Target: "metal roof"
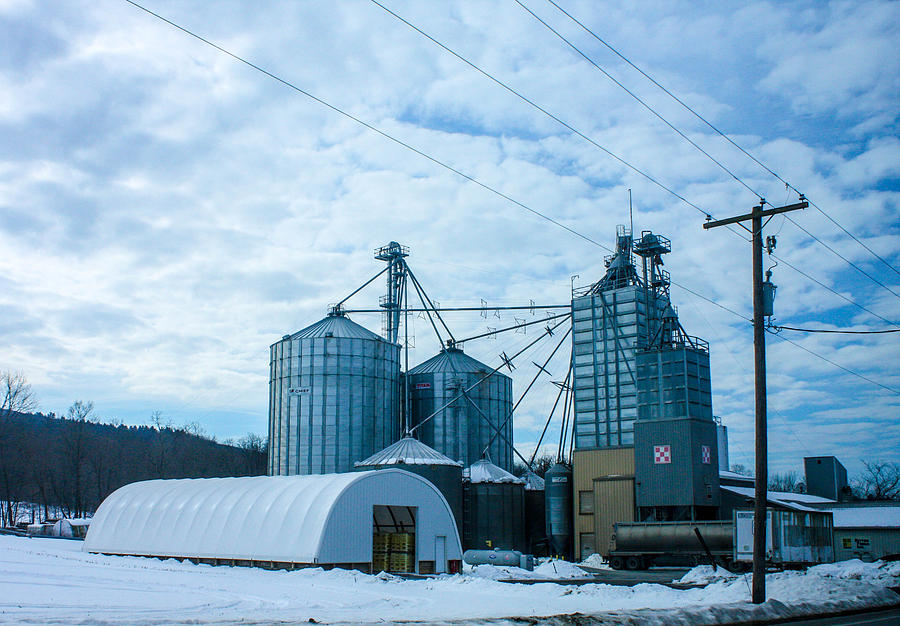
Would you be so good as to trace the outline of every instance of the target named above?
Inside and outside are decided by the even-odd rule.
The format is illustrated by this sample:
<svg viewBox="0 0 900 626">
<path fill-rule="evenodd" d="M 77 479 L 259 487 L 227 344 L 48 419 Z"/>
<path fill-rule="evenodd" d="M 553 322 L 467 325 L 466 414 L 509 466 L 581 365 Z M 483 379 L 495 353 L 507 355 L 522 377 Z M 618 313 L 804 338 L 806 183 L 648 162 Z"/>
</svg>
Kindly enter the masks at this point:
<svg viewBox="0 0 900 626">
<path fill-rule="evenodd" d="M 386 341 L 384 338 L 354 322 L 344 315 L 329 315 L 321 320 L 291 335 L 289 339 L 322 338 L 326 337 L 347 338 L 355 338 L 380 341 Z"/>
<path fill-rule="evenodd" d="M 482 459 L 474 463 L 465 471 L 464 478 L 468 479 L 470 483 L 517 483 L 522 485 L 525 481 L 504 470 L 486 459 Z"/>
<path fill-rule="evenodd" d="M 833 503 L 835 501 L 807 494 L 800 494 L 784 492 L 767 491 L 767 501 L 774 505 L 795 510 L 799 510 L 811 512 L 824 511 L 824 509 L 811 508 L 804 505 L 809 505 Z M 727 492 L 752 500 L 755 496 L 755 489 L 752 487 L 742 487 L 721 485 L 720 490 Z"/>
<path fill-rule="evenodd" d="M 491 372 L 494 368 L 466 355 L 461 349 L 453 347 L 444 349 L 438 354 L 410 370 L 409 375 L 432 373 L 452 373 Z M 494 374 L 500 376 L 506 376 L 498 372 Z"/>
<path fill-rule="evenodd" d="M 364 460 L 353 464 L 357 467 L 403 464 L 410 465 L 445 465 L 462 466 L 461 462 L 455 461 L 437 451 L 423 443 L 411 437 L 405 437 L 386 448 Z"/>
<path fill-rule="evenodd" d="M 456 527 L 450 507 L 435 486 L 425 478 L 394 467 L 382 470 L 318 475 L 158 480 L 130 483 L 104 499 L 93 518 L 83 547 L 87 552 L 129 555 L 238 559 L 308 563 L 362 563 L 371 560 L 372 506 L 388 502 L 393 505 L 418 507 L 423 523 L 418 531 L 447 537 L 447 558 L 461 558 Z"/>
<path fill-rule="evenodd" d="M 522 478 L 525 480 L 525 491 L 545 491 L 545 480 L 533 472 L 528 470 Z"/>
</svg>

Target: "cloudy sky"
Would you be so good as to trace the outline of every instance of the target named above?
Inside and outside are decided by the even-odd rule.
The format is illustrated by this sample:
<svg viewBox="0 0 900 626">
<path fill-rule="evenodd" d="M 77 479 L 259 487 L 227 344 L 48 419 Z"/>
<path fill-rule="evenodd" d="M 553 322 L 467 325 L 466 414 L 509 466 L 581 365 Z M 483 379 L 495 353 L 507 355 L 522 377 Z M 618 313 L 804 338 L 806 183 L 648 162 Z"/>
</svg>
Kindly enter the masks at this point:
<svg viewBox="0 0 900 626">
<path fill-rule="evenodd" d="M 123 1 L 0 0 L 0 367 L 26 374 L 46 411 L 64 412 L 74 400 L 93 400 L 100 417 L 144 424 L 155 409 L 177 425 L 195 421 L 219 439 L 266 431 L 268 345 L 319 319 L 327 309 L 380 269 L 371 251 L 393 239 L 411 247 L 410 264 L 427 290 L 443 306 L 565 304 L 571 289 L 602 277 L 607 252 Z M 675 193 L 670 193 L 497 85 L 372 2 L 146 2 L 147 8 L 514 200 L 606 246 L 613 246 L 616 225 L 628 222 L 628 189 L 632 189 L 635 230 L 651 229 L 672 239 L 672 296 L 686 329 L 712 343 L 714 410 L 730 429 L 732 463 L 752 464 L 752 335 L 750 325 L 750 246 L 733 231 L 701 229 L 705 212 L 719 218 L 747 211 L 763 196 L 775 206 L 796 201 L 796 194 L 666 95 L 546 0 L 521 2 L 745 183 L 745 187 L 667 126 L 513 0 L 433 3 L 384 0 L 386 7 Z M 773 219 L 765 231 L 778 237 L 773 280 L 778 286 L 776 324 L 813 328 L 892 329 L 900 322 L 900 174 L 900 4 L 893 2 L 597 2 L 561 0 L 557 3 L 822 208 Z M 836 454 L 855 473 L 862 459 L 900 460 L 900 334 L 813 335 L 785 332 L 768 338 L 771 464 L 774 470 L 798 469 L 803 455 Z M 542 380 L 516 415 L 516 440 L 531 452 L 556 389 Z M 466 351 L 491 365 L 535 336 L 533 331 L 466 343 Z M 447 313 L 455 335 L 465 337 L 533 315 Z M 413 364 L 439 349 L 425 319 L 412 319 Z M 553 346 L 542 341 L 514 373 L 521 391 Z M 378 284 L 351 299 L 349 306 L 371 307 L 383 288 Z M 380 316 L 360 313 L 352 318 L 379 332 Z M 548 367 L 557 380 L 564 376 L 565 349 Z M 836 226 L 828 215 L 889 263 L 883 263 Z"/>
</svg>

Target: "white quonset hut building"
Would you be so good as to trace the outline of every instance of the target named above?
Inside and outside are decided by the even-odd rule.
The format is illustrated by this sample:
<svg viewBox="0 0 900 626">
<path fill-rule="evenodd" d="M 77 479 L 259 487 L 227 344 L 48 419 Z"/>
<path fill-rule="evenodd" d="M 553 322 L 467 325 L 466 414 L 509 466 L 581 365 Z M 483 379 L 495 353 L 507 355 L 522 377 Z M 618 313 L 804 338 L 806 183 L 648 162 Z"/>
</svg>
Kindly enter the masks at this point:
<svg viewBox="0 0 900 626">
<path fill-rule="evenodd" d="M 420 476 L 396 468 L 377 471 L 299 476 L 157 480 L 134 483 L 118 489 L 102 503 L 94 517 L 85 542 L 85 550 L 95 553 L 186 559 L 214 565 L 223 564 L 293 569 L 301 567 L 344 567 L 370 572 L 384 570 L 397 572 L 436 573 L 459 571 L 462 552 L 452 510 L 436 487 Z"/>
</svg>

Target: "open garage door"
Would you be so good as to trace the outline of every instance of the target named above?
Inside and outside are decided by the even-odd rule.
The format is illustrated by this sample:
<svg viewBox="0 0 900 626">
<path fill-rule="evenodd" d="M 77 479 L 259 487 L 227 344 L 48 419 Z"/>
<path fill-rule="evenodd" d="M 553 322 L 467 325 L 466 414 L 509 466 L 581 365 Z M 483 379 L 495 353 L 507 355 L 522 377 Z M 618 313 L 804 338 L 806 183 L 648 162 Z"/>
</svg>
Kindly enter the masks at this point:
<svg viewBox="0 0 900 626">
<path fill-rule="evenodd" d="M 385 571 L 391 573 L 416 573 L 416 529 L 417 507 L 403 506 L 373 505 L 373 541 L 372 572 Z"/>
</svg>

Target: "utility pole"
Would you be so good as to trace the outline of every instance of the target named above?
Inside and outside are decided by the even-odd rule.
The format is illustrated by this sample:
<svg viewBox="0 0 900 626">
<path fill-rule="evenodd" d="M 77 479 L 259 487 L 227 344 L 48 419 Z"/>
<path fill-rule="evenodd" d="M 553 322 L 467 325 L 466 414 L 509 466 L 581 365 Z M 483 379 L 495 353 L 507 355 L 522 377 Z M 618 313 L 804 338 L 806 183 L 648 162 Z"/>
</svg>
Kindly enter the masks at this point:
<svg viewBox="0 0 900 626">
<path fill-rule="evenodd" d="M 799 203 L 765 209 L 766 201 L 761 197 L 759 206 L 754 206 L 750 213 L 712 222 L 710 215 L 702 228 L 707 229 L 737 223 L 751 234 L 752 256 L 753 310 L 755 376 L 755 482 L 753 535 L 752 602 L 758 604 L 765 602 L 766 521 L 767 511 L 767 411 L 765 339 L 763 296 L 762 230 L 764 226 L 762 219 L 767 216 L 766 225 L 773 215 L 808 208 L 808 203 L 801 194 Z M 751 220 L 750 230 L 741 222 Z"/>
</svg>

